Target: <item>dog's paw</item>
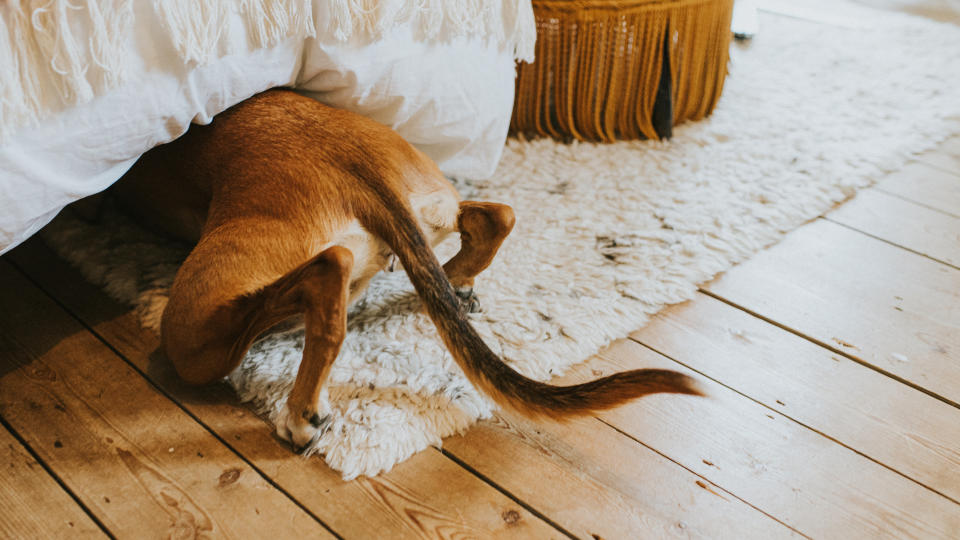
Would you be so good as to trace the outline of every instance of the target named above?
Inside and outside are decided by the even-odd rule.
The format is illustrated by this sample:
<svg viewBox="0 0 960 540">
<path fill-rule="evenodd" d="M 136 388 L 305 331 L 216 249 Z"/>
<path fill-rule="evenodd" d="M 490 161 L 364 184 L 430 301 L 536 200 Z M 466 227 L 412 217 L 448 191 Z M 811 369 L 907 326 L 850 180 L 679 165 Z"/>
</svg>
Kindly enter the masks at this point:
<svg viewBox="0 0 960 540">
<path fill-rule="evenodd" d="M 288 403 L 276 425 L 277 433 L 279 437 L 290 442 L 296 453 L 303 453 L 313 442 L 321 437 L 328 429 L 332 418 L 329 407 L 325 402 L 321 402 L 315 410 L 309 408 L 298 411 L 292 410 Z"/>
<path fill-rule="evenodd" d="M 476 313 L 481 311 L 481 307 L 479 299 L 472 287 L 462 287 L 454 289 L 457 297 L 458 297 L 462 310 L 467 313 Z"/>
</svg>

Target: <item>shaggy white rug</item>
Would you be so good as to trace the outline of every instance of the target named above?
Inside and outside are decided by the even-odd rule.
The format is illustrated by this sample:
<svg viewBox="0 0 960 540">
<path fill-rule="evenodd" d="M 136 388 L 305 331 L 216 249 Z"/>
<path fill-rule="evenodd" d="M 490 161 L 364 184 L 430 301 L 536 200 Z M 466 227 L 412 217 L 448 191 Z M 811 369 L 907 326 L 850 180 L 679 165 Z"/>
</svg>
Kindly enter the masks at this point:
<svg viewBox="0 0 960 540">
<path fill-rule="evenodd" d="M 826 24 L 762 13 L 760 35 L 748 46 L 734 45 L 727 87 L 715 113 L 709 120 L 679 127 L 672 141 L 564 145 L 550 140 L 510 141 L 495 180 L 459 185 L 469 198 L 507 202 L 516 209 L 519 224 L 477 286 L 485 310 L 472 320 L 491 347 L 522 373 L 547 380 L 639 327 L 660 307 L 690 298 L 699 284 L 778 239 L 782 234 L 817 215 L 949 135 L 960 131 L 960 29 L 904 16 L 862 10 Z M 437 338 L 433 325 L 417 309 L 418 301 L 403 273 L 381 274 L 350 313 L 349 334 L 330 378 L 330 397 L 336 413 L 332 428 L 311 448 L 347 478 L 375 474 L 491 414 L 491 405 L 469 385 Z M 91 227 L 64 214 L 45 231 L 48 242 L 116 297 L 135 305 L 147 325 L 156 329 L 168 286 L 187 249 L 156 239 L 112 213 L 102 227 Z M 303 345 L 302 333 L 293 328 L 259 341 L 230 380 L 240 397 L 271 417 L 280 411 L 294 378 Z"/>
</svg>

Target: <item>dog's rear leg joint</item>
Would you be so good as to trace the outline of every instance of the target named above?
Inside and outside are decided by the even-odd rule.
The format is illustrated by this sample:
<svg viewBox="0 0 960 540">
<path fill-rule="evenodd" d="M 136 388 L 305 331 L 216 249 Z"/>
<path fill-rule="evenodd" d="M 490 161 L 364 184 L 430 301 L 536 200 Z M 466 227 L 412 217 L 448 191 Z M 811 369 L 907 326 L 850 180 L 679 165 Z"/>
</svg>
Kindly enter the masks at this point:
<svg viewBox="0 0 960 540">
<path fill-rule="evenodd" d="M 508 206 L 496 203 L 469 201 L 462 201 L 456 223 L 461 236 L 461 249 L 453 258 L 444 265 L 444 269 L 459 298 L 464 309 L 470 312 L 479 311 L 480 305 L 473 288 L 476 276 L 491 264 L 499 248 L 514 226 L 515 218 L 513 210 Z"/>
</svg>

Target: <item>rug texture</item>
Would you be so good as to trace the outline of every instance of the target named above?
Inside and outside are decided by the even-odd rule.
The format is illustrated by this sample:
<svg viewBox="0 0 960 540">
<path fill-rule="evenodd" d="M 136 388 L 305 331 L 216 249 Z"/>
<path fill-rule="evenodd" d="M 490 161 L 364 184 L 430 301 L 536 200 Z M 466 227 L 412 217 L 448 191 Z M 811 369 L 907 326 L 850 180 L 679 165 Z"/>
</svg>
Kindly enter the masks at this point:
<svg viewBox="0 0 960 540">
<path fill-rule="evenodd" d="M 690 298 L 699 284 L 779 239 L 782 234 L 816 216 L 948 136 L 960 132 L 960 38 L 959 28 L 904 16 L 860 10 L 850 26 L 761 13 L 761 32 L 750 45 L 734 45 L 727 87 L 711 119 L 678 127 L 670 142 L 635 141 L 607 145 L 510 140 L 495 180 L 457 184 L 467 198 L 505 202 L 515 207 L 519 222 L 492 266 L 477 282 L 484 311 L 471 318 L 492 349 L 523 374 L 546 381 L 639 327 L 662 306 Z M 380 274 L 350 312 L 348 336 L 330 378 L 330 398 L 336 414 L 331 428 L 311 449 L 347 478 L 376 474 L 492 413 L 492 406 L 464 378 L 440 342 L 403 272 Z M 45 240 L 112 295 L 135 306 L 147 327 L 156 329 L 174 273 L 189 249 L 149 235 L 113 212 L 101 226 L 91 227 L 65 213 L 46 229 Z M 271 419 L 279 413 L 294 380 L 303 344 L 303 333 L 294 326 L 258 341 L 229 380 L 240 397 Z M 455 252 L 456 244 L 441 248 L 441 258 Z"/>
</svg>

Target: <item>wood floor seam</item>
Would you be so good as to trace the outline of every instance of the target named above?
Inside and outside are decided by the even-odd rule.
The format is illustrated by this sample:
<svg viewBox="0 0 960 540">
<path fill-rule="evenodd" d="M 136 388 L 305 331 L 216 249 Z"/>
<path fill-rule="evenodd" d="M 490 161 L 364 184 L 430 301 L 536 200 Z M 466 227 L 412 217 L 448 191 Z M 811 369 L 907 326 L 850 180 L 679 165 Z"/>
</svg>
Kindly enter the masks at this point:
<svg viewBox="0 0 960 540">
<path fill-rule="evenodd" d="M 960 214 L 956 214 L 930 205 L 894 192 L 879 186 L 874 186 L 873 189 L 906 202 L 917 205 L 932 211 L 948 216 L 960 219 Z"/>
<path fill-rule="evenodd" d="M 462 468 L 466 470 L 522 507 L 535 516 L 542 520 L 567 537 L 573 540 L 579 540 L 579 538 L 535 508 L 495 482 L 484 474 L 477 470 L 448 450 L 441 448 L 437 449 L 437 451 L 442 455 Z"/>
<path fill-rule="evenodd" d="M 342 540 L 341 536 L 302 503 L 281 487 L 271 478 L 208 425 L 202 421 L 168 391 L 163 388 L 118 350 L 107 340 L 75 313 L 30 276 L 12 260 L 7 259 L 7 263 L 24 277 L 97 340 L 110 350 L 114 355 L 133 370 L 153 388 L 172 403 L 254 471 L 265 481 L 313 519 L 331 534 Z"/>
<path fill-rule="evenodd" d="M 919 157 L 917 161 L 942 172 L 944 172 L 953 176 L 960 182 L 960 174 L 956 170 L 946 166 L 936 161 L 928 161 L 923 157 Z"/>
<path fill-rule="evenodd" d="M 925 394 L 951 406 L 960 409 L 960 404 L 943 396 L 933 392 L 851 354 L 783 324 L 777 321 L 727 299 L 720 295 L 714 293 L 708 289 L 701 288 L 697 291 L 768 323 L 821 347 L 879 373 L 889 378 Z"/>
<path fill-rule="evenodd" d="M 56 474 L 28 443 L 6 419 L 0 416 L 0 425 L 8 431 L 31 457 L 43 468 L 46 473 L 77 505 L 100 529 L 106 536 L 113 540 L 116 540 L 116 537 L 85 503 L 78 497 L 74 491 L 69 488 L 60 476 Z"/>
<path fill-rule="evenodd" d="M 829 216 L 822 216 L 821 219 L 861 234 L 873 239 L 898 248 L 936 263 L 938 263 L 956 270 L 960 270 L 958 266 L 903 245 L 886 239 L 832 218 Z"/>
<path fill-rule="evenodd" d="M 959 506 L 960 501 L 948 495 L 869 455 L 818 429 L 805 423 L 782 411 L 770 406 L 763 402 L 679 360 L 673 356 L 631 336 L 629 339 L 653 352 L 678 364 L 729 390 L 802 427 L 825 438 L 833 443 L 846 449 L 853 453 L 878 465 L 942 497 Z"/>
<path fill-rule="evenodd" d="M 735 493 L 725 488 L 721 485 L 689 468 L 672 458 L 668 455 L 649 445 L 637 437 L 621 429 L 615 425 L 601 418 L 596 418 L 597 421 L 607 426 L 623 436 L 659 455 L 663 458 L 673 463 L 677 466 L 685 470 L 689 473 L 702 479 L 761 514 L 803 537 L 812 540 L 812 537 L 806 534 L 775 516 L 754 505 L 749 501 L 739 496 Z"/>
</svg>

